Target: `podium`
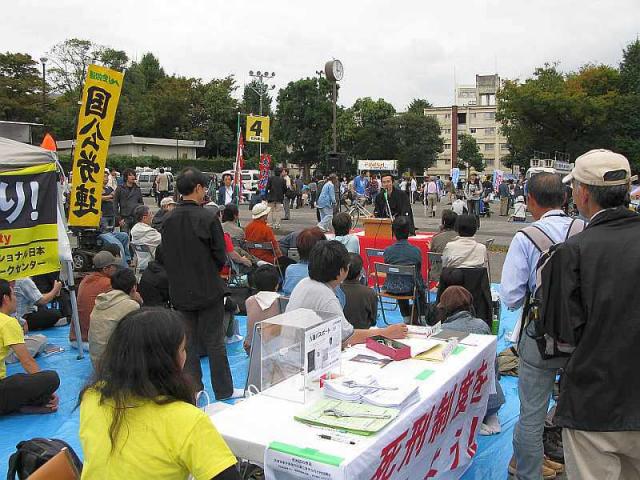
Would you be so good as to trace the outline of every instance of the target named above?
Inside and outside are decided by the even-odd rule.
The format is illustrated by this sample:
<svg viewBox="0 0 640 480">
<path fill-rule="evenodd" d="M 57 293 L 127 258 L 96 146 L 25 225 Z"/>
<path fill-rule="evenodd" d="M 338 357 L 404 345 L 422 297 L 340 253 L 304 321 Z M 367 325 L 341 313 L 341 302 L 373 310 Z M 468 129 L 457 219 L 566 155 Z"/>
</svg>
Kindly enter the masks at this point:
<svg viewBox="0 0 640 480">
<path fill-rule="evenodd" d="M 363 221 L 365 236 L 375 238 L 386 238 L 390 239 L 393 238 L 392 231 L 392 220 L 389 218 L 364 218 Z"/>
</svg>

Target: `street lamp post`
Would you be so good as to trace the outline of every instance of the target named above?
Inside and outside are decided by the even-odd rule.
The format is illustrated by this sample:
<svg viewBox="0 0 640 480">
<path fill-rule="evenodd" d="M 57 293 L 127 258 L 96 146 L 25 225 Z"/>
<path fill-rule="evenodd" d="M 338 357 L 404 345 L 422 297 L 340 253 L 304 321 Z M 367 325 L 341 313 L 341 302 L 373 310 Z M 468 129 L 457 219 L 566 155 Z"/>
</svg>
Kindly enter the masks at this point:
<svg viewBox="0 0 640 480">
<path fill-rule="evenodd" d="M 39 59 L 42 64 L 42 108 L 43 124 L 46 112 L 46 65 L 48 58 L 43 56 Z"/>
<path fill-rule="evenodd" d="M 249 84 L 249 86 L 259 97 L 259 115 L 262 116 L 263 114 L 263 97 L 269 90 L 273 90 L 275 87 L 275 85 L 269 85 L 264 82 L 264 79 L 273 79 L 275 76 L 275 72 L 266 72 L 259 71 L 255 72 L 252 70 L 248 72 L 250 76 L 258 79 L 258 84 L 256 85 Z M 261 158 L 262 148 L 262 142 L 259 142 L 259 155 Z"/>
<path fill-rule="evenodd" d="M 180 160 L 179 159 L 179 127 L 175 127 L 176 141 L 176 161 Z"/>
</svg>

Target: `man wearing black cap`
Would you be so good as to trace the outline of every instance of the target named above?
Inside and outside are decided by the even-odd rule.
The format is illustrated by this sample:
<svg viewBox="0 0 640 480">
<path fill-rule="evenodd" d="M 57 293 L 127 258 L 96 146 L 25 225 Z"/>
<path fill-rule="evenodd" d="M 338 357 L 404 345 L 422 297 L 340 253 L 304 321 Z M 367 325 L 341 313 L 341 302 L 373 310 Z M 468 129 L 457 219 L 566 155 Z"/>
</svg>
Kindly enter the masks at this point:
<svg viewBox="0 0 640 480">
<path fill-rule="evenodd" d="M 572 183 L 574 200 L 580 213 L 591 221 L 583 232 L 572 237 L 558 247 L 551 259 L 549 274 L 549 292 L 545 299 L 543 319 L 547 333 L 558 340 L 575 347 L 564 371 L 555 419 L 557 425 L 563 427 L 563 442 L 568 478 L 619 479 L 640 478 L 640 378 L 636 369 L 640 358 L 640 310 L 636 307 L 638 270 L 640 266 L 640 215 L 623 207 L 631 179 L 629 161 L 623 156 L 607 150 L 592 150 L 576 159 L 574 170 L 563 181 Z"/>
</svg>

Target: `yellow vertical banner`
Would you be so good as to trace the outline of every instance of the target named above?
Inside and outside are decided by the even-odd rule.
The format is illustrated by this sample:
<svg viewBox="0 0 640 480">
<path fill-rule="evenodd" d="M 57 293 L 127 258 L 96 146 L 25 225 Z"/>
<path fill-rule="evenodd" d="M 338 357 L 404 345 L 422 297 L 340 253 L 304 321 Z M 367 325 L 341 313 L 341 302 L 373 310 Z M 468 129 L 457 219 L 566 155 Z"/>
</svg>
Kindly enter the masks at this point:
<svg viewBox="0 0 640 480">
<path fill-rule="evenodd" d="M 270 118 L 267 116 L 261 116 L 247 115 L 246 132 L 245 138 L 249 142 L 269 143 Z"/>
<path fill-rule="evenodd" d="M 99 226 L 104 172 L 110 139 L 123 82 L 123 74 L 107 68 L 95 65 L 89 65 L 79 114 L 73 162 L 69 217 L 69 226 Z"/>
</svg>

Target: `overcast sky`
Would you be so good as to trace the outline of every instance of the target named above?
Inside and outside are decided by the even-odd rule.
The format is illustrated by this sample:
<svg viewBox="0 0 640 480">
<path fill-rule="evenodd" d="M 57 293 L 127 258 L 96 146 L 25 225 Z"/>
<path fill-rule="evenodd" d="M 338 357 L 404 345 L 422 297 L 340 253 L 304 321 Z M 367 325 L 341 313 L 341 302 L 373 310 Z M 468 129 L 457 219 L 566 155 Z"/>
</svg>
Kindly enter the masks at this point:
<svg viewBox="0 0 640 480">
<path fill-rule="evenodd" d="M 504 78 L 527 78 L 535 67 L 547 62 L 559 61 L 563 70 L 572 70 L 587 62 L 616 65 L 620 62 L 622 49 L 640 33 L 640 0 L 403 0 L 362 1 L 358 0 L 291 1 L 271 0 L 267 2 L 199 0 L 131 0 L 127 2 L 5 0 L 0 27 L 0 50 L 29 53 L 36 59 L 57 43 L 73 36 L 124 50 L 134 60 L 149 51 L 158 57 L 166 72 L 209 79 L 233 74 L 241 85 L 248 80 L 248 70 L 265 70 L 277 72 L 273 83 L 280 87 L 293 80 L 313 75 L 328 59 L 337 58 L 343 62 L 345 71 L 339 103 L 350 106 L 357 97 L 385 98 L 401 111 L 415 97 L 426 98 L 436 105 L 451 105 L 455 77 L 459 84 L 474 84 L 476 74 L 498 73 Z"/>
</svg>

